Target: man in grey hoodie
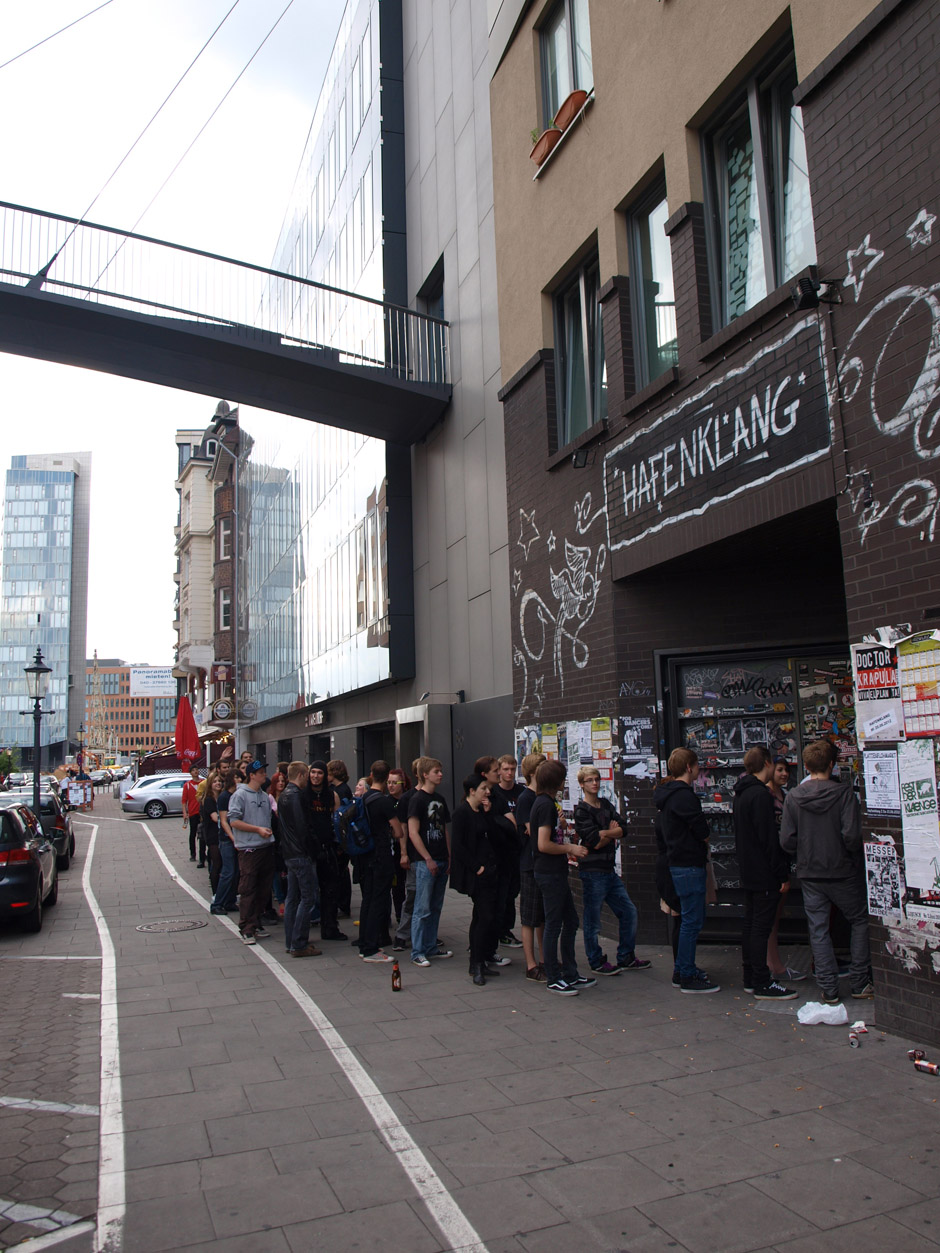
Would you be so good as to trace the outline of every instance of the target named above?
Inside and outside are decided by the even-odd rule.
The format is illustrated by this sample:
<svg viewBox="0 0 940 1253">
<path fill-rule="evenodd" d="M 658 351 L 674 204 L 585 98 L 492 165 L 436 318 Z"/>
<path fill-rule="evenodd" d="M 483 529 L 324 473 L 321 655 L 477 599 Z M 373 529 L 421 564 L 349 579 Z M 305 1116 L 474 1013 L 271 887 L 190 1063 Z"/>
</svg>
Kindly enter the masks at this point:
<svg viewBox="0 0 940 1253">
<path fill-rule="evenodd" d="M 270 894 L 274 871 L 274 852 L 271 802 L 263 787 L 267 777 L 265 764 L 258 759 L 246 764 L 247 782 L 240 784 L 229 803 L 228 819 L 233 832 L 239 867 L 239 929 L 243 943 L 254 944 L 257 938 L 269 938 L 269 933 L 261 926 L 261 917 Z"/>
<path fill-rule="evenodd" d="M 785 851 L 796 859 L 796 874 L 800 880 L 817 980 L 825 1003 L 839 1004 L 838 969 L 829 930 L 831 906 L 835 905 L 850 925 L 850 980 L 853 999 L 872 999 L 874 992 L 871 977 L 868 918 L 859 806 L 851 787 L 832 780 L 833 754 L 830 742 L 821 739 L 803 749 L 803 763 L 810 777 L 785 796 L 779 841 Z"/>
</svg>

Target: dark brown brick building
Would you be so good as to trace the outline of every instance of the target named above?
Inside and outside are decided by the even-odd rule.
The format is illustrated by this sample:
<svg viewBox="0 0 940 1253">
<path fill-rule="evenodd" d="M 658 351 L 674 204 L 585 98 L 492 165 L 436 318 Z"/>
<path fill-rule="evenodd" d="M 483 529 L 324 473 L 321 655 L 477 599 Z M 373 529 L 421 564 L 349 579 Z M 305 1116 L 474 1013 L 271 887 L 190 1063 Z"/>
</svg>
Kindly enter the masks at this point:
<svg viewBox="0 0 940 1253">
<path fill-rule="evenodd" d="M 802 745 L 822 734 L 837 743 L 843 776 L 862 781 L 849 646 L 883 625 L 940 628 L 940 576 L 935 535 L 940 496 L 940 147 L 936 83 L 940 48 L 940 5 L 918 0 L 819 5 L 745 0 L 721 11 L 686 0 L 632 8 L 571 0 L 543 6 L 503 3 L 491 30 L 494 173 L 513 600 L 514 703 L 517 728 L 612 718 L 616 790 L 632 821 L 623 862 L 648 940 L 664 935 L 653 878 L 652 791 L 671 747 L 686 742 L 700 752 L 720 893 L 707 924 L 713 934 L 735 936 L 740 908 L 728 809 L 744 750 L 764 742 L 797 766 Z M 878 1021 L 923 1039 L 936 1038 L 940 893 L 910 892 L 908 908 L 872 921 Z M 579 111 L 541 167 L 529 162 L 518 119 L 534 112 L 545 128 L 564 94 L 580 87 Z M 861 787 L 865 836 L 892 836 L 903 858 L 901 823 L 874 814 Z M 799 893 L 792 892 L 783 929 L 800 929 Z"/>
</svg>

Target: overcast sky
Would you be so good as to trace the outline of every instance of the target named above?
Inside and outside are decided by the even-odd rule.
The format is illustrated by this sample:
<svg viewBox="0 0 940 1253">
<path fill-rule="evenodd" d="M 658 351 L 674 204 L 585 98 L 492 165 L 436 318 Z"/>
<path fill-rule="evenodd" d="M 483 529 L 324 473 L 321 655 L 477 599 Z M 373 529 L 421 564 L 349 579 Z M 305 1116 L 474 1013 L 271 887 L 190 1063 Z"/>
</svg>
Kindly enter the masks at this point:
<svg viewBox="0 0 940 1253">
<path fill-rule="evenodd" d="M 235 9 L 146 136 L 88 214 L 89 220 L 129 230 L 289 0 L 112 0 L 105 8 L 0 71 L 0 198 L 7 202 L 77 217 L 82 215 L 173 85 L 229 9 Z M 173 630 L 176 428 L 208 426 L 217 400 L 97 373 L 0 354 L 0 393 L 4 413 L 1 468 L 5 475 L 11 455 L 89 449 L 93 454 L 91 540 L 87 652 L 167 665 L 173 660 Z M 138 226 L 139 232 L 269 266 L 343 10 L 345 0 L 293 0 L 286 14 L 185 161 Z M 0 63 L 94 8 L 96 0 L 43 0 L 43 4 L 0 5 Z"/>
</svg>

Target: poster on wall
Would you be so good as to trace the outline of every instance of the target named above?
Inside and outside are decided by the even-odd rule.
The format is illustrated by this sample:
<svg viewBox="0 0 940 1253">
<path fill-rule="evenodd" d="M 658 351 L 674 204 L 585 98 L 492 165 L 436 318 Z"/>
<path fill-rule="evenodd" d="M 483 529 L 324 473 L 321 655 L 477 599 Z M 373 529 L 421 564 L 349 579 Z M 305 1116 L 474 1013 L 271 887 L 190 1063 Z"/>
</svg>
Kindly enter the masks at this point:
<svg viewBox="0 0 940 1253">
<path fill-rule="evenodd" d="M 899 866 L 895 846 L 889 843 L 865 843 L 866 877 L 869 913 L 875 916 L 901 913 L 902 891 Z"/>
<path fill-rule="evenodd" d="M 898 662 L 896 649 L 890 646 L 862 644 L 851 646 L 853 674 L 856 694 L 856 731 L 859 744 L 863 749 L 869 743 L 901 740 L 905 738 L 903 708 L 898 677 Z"/>
<path fill-rule="evenodd" d="M 929 890 L 940 888 L 940 829 L 938 825 L 937 793 L 933 743 L 923 739 L 913 739 L 900 744 L 897 748 L 900 790 L 902 827 L 906 880 L 910 887 Z"/>
<path fill-rule="evenodd" d="M 544 723 L 541 728 L 541 751 L 550 759 L 558 759 L 559 755 L 558 732 L 558 725 L 555 723 Z"/>
<path fill-rule="evenodd" d="M 898 676 L 903 706 L 903 724 L 907 737 L 940 736 L 940 631 L 926 631 L 911 635 L 897 643 Z"/>
<path fill-rule="evenodd" d="M 625 762 L 635 762 L 652 756 L 655 752 L 652 717 L 620 717 L 621 760 Z"/>
<path fill-rule="evenodd" d="M 897 752 L 894 748 L 893 749 L 867 750 L 863 752 L 863 766 L 865 786 L 865 801 L 867 814 L 887 817 L 899 817 L 901 813 Z"/>
</svg>

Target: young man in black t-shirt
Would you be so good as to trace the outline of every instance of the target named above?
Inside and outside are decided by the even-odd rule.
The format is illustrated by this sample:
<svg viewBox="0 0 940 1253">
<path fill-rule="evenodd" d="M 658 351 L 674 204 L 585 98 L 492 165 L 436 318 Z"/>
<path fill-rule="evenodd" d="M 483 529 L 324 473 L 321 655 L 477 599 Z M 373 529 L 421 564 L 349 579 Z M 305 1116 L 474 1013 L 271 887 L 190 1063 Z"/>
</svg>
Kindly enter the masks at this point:
<svg viewBox="0 0 940 1253">
<path fill-rule="evenodd" d="M 554 994 L 574 996 L 583 988 L 594 986 L 597 978 L 581 976 L 577 969 L 575 947 L 578 919 L 568 881 L 568 858 L 582 859 L 589 851 L 580 845 L 570 843 L 558 833 L 558 814 L 554 798 L 565 782 L 566 769 L 558 760 L 547 760 L 537 768 L 535 777 L 537 794 L 529 815 L 530 837 L 533 849 L 534 876 L 543 898 L 545 917 L 543 954 L 548 990 Z M 558 955 L 559 937 L 561 945 L 561 961 Z"/>
<path fill-rule="evenodd" d="M 397 804 L 387 791 L 389 766 L 383 759 L 372 763 L 371 771 L 372 787 L 365 794 L 364 803 L 373 839 L 373 851 L 359 858 L 359 882 L 362 894 L 359 934 L 359 956 L 370 963 L 387 963 L 393 960 L 379 945 L 388 923 L 391 886 L 404 833 L 397 815 Z"/>
<path fill-rule="evenodd" d="M 538 766 L 547 759 L 543 753 L 526 755 L 521 766 L 525 783 L 517 800 L 514 814 L 521 837 L 525 837 L 519 857 L 519 878 L 520 882 L 519 915 L 527 979 L 545 982 L 545 967 L 537 960 L 535 944 L 537 937 L 540 953 L 544 952 L 543 945 L 545 916 L 541 892 L 535 882 L 532 846 L 528 824 L 532 806 L 536 799 L 534 777 Z"/>
<path fill-rule="evenodd" d="M 524 790 L 522 785 L 515 782 L 516 764 L 514 756 L 504 755 L 503 757 L 483 756 L 477 759 L 474 768 L 490 785 L 490 801 L 491 811 L 495 816 L 508 818 L 515 824 L 514 811 L 519 794 Z M 513 948 L 523 947 L 521 942 L 513 933 L 516 917 L 515 901 L 520 889 L 517 850 L 507 846 L 501 859 L 499 886 L 498 914 L 500 929 L 500 945 Z"/>
<path fill-rule="evenodd" d="M 441 948 L 438 941 L 438 927 L 447 884 L 450 855 L 450 840 L 448 828 L 450 814 L 445 800 L 436 793 L 442 779 L 442 765 L 437 759 L 422 756 L 417 763 L 418 786 L 409 804 L 408 821 L 408 856 L 415 869 L 415 896 L 411 927 L 412 963 L 420 968 L 429 966 L 432 958 L 452 957 L 452 952 Z"/>
</svg>

